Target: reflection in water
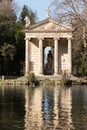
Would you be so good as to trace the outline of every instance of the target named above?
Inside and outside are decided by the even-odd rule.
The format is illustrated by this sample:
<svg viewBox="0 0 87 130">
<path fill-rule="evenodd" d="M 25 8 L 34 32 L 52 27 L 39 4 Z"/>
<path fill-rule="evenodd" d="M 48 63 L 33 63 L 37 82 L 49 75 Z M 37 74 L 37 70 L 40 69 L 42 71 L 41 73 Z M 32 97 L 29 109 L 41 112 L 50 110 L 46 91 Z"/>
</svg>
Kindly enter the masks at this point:
<svg viewBox="0 0 87 130">
<path fill-rule="evenodd" d="M 65 90 L 64 88 L 61 92 L 60 90 L 59 97 L 59 124 L 63 127 L 67 129 L 69 129 L 73 128 L 72 125 L 72 116 L 71 118 L 72 114 L 71 116 L 72 104 L 72 96 L 70 88 L 67 89 L 66 87 Z"/>
<path fill-rule="evenodd" d="M 50 86 L 38 87 L 33 88 L 29 86 L 29 87 L 22 88 L 24 87 L 8 87 L 0 88 L 0 130 L 87 130 L 87 86 L 73 86 L 70 88 L 54 86 Z"/>
<path fill-rule="evenodd" d="M 53 122 L 54 124 L 54 128 L 57 128 L 59 123 L 59 110 L 58 106 L 59 102 L 59 92 L 55 87 L 54 90 L 54 94 L 55 92 L 54 97 L 54 118 Z"/>
<path fill-rule="evenodd" d="M 73 124 L 76 129 L 77 130 L 87 130 L 87 92 L 86 94 L 87 90 L 87 86 L 82 86 L 78 87 L 80 86 L 76 87 L 77 88 L 73 87 L 72 89 L 73 91 L 72 92 L 72 108 L 73 106 L 72 113 L 73 113 L 72 116 Z"/>
<path fill-rule="evenodd" d="M 25 130 L 37 130 L 35 129 L 39 130 L 40 130 L 40 129 L 42 125 L 42 110 L 41 112 L 42 108 L 41 104 L 42 102 L 42 89 L 38 88 L 34 90 L 34 93 L 30 99 L 31 94 L 30 96 L 31 92 L 30 94 L 29 91 L 28 87 L 26 88 L 25 97 L 26 100 L 25 105 L 26 114 L 25 117 Z"/>
<path fill-rule="evenodd" d="M 48 88 L 44 88 L 43 91 L 43 100 L 42 107 L 43 115 L 44 125 L 44 129 L 51 128 L 53 128 L 53 115 L 54 101 L 54 91 L 52 91 L 52 90 Z"/>
<path fill-rule="evenodd" d="M 26 92 L 25 96 L 26 102 L 25 107 L 26 111 L 25 120 L 25 130 L 27 130 L 31 129 L 31 130 L 35 129 L 42 130 L 42 129 L 46 130 L 50 129 L 49 130 L 53 129 L 55 130 L 59 128 L 62 128 L 70 130 L 72 128 L 73 130 L 72 121 L 72 117 L 71 113 L 72 105 L 72 98 L 71 89 L 59 89 L 55 87 L 54 88 L 46 87 L 40 88 L 42 87 L 35 89 L 33 94 L 32 97 L 31 102 L 29 99 L 30 94 L 28 88 L 26 88 Z"/>
<path fill-rule="evenodd" d="M 15 88 L 17 87 L 12 88 L 14 87 L 0 87 L 0 130 L 24 130 L 24 119 L 25 111 L 24 106 L 25 102 L 24 97 L 24 89 L 22 89 L 19 87 Z"/>
</svg>

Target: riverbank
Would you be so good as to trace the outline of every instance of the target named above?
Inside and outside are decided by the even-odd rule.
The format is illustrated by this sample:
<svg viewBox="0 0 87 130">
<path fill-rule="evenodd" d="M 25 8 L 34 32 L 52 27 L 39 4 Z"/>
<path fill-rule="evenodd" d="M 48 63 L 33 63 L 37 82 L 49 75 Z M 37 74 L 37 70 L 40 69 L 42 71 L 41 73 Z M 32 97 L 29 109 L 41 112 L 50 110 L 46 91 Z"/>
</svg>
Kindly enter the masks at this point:
<svg viewBox="0 0 87 130">
<path fill-rule="evenodd" d="M 46 76 L 41 75 L 40 76 L 36 76 L 30 79 L 33 81 L 31 81 L 27 78 L 29 77 L 24 76 L 15 78 L 13 77 L 6 79 L 7 78 L 1 79 L 0 80 L 0 85 L 9 86 L 20 86 L 31 85 L 35 86 L 36 85 L 70 85 L 68 86 L 75 85 L 87 85 L 87 77 L 80 77 L 80 78 L 73 76 L 66 78 L 67 77 L 57 76 L 44 75 Z"/>
</svg>

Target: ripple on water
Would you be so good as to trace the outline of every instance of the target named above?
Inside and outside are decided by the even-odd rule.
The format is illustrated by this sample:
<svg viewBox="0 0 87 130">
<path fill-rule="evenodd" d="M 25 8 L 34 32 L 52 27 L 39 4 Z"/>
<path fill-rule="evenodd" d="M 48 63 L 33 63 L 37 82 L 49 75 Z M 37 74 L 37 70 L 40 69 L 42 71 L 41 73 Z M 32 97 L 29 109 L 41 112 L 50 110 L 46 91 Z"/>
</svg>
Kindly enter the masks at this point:
<svg viewBox="0 0 87 130">
<path fill-rule="evenodd" d="M 15 87 L 13 88 L 3 88 L 5 89 L 0 88 L 0 130 L 86 130 L 87 128 L 87 86 L 81 87 L 83 86 L 73 86 L 70 88 L 60 87 L 62 88 L 51 86 L 45 86 L 43 87 L 38 87 L 34 88 L 28 87 L 24 88 L 20 87 L 20 88 Z"/>
</svg>

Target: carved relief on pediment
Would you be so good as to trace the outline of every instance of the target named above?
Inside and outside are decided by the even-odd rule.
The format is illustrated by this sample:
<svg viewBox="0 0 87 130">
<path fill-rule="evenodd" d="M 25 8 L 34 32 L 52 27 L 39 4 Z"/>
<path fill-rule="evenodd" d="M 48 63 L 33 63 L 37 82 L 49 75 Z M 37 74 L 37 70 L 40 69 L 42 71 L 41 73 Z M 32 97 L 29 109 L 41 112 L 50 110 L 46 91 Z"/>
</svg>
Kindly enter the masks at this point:
<svg viewBox="0 0 87 130">
<path fill-rule="evenodd" d="M 50 24 L 45 25 L 45 30 L 54 30 L 54 26 L 55 27 L 53 23 L 48 23 Z"/>
<path fill-rule="evenodd" d="M 52 23 L 48 23 L 48 24 L 43 25 L 36 28 L 34 30 L 47 31 L 56 31 L 60 30 L 60 26 L 57 25 Z"/>
<path fill-rule="evenodd" d="M 31 27 L 31 31 L 66 31 L 70 29 L 66 26 L 59 24 L 58 24 L 54 22 L 49 21 L 49 22 L 41 24 L 39 24 L 39 25 L 32 28 Z"/>
</svg>

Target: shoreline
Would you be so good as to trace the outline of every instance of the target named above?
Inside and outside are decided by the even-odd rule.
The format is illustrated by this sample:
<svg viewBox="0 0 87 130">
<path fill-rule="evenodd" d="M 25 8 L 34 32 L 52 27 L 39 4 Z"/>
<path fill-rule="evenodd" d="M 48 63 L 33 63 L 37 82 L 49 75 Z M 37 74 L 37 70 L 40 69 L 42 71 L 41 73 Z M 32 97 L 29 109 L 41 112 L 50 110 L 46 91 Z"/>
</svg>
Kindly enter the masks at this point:
<svg viewBox="0 0 87 130">
<path fill-rule="evenodd" d="M 76 77 L 72 77 L 68 79 L 63 79 L 62 77 L 56 76 L 36 76 L 36 78 L 38 82 L 38 84 L 36 85 L 66 85 L 70 86 L 75 85 L 87 85 L 87 77 L 79 77 L 81 78 Z M 0 79 L 0 85 L 9 86 L 18 86 L 31 85 L 31 86 L 35 85 L 36 86 L 34 83 L 29 83 L 29 81 L 27 77 L 25 76 L 22 77 L 9 79 Z"/>
</svg>

